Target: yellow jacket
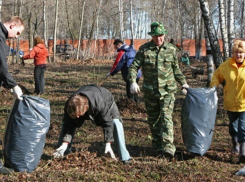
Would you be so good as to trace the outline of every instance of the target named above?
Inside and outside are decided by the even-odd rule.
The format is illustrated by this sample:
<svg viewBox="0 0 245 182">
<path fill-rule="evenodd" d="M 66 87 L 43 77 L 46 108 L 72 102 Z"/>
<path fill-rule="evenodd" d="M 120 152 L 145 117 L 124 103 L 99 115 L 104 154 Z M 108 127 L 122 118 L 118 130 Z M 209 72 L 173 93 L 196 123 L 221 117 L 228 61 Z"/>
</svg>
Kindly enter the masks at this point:
<svg viewBox="0 0 245 182">
<path fill-rule="evenodd" d="M 229 111 L 238 112 L 244 112 L 245 110 L 245 60 L 243 63 L 239 68 L 237 66 L 234 58 L 228 58 L 225 62 L 220 65 L 216 71 L 215 71 L 210 84 L 211 87 L 215 86 L 218 88 L 219 84 L 223 83 L 224 89 L 224 108 Z"/>
</svg>

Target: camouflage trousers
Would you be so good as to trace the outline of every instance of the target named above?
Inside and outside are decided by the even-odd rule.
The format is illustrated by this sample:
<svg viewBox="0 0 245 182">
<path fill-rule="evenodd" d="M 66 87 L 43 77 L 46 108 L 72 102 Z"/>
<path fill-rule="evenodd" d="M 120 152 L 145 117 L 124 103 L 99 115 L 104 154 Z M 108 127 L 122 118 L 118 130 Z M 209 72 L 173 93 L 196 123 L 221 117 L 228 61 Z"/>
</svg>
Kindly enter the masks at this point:
<svg viewBox="0 0 245 182">
<path fill-rule="evenodd" d="M 173 143 L 174 137 L 174 132 L 173 127 L 172 116 L 174 104 L 175 99 L 174 94 L 169 94 L 162 97 L 164 98 L 155 97 L 152 95 L 145 95 L 144 97 L 148 118 L 148 123 L 151 131 L 152 137 L 152 144 L 156 151 L 168 152 L 174 155 L 176 149 Z"/>
</svg>

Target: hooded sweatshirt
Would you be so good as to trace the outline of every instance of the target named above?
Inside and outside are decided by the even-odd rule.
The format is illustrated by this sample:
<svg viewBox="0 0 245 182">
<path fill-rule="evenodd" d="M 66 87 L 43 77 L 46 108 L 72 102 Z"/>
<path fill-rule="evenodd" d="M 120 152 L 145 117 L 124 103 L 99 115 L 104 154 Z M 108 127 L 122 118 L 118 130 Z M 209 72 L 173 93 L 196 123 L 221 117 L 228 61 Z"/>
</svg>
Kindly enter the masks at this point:
<svg viewBox="0 0 245 182">
<path fill-rule="evenodd" d="M 29 55 L 26 55 L 22 58 L 26 59 L 30 59 L 34 58 L 34 64 L 35 66 L 45 64 L 47 64 L 47 61 L 46 60 L 49 54 L 48 55 L 48 51 L 44 44 L 38 43 L 40 44 L 38 44 L 35 46 L 34 47 L 31 51 Z"/>
</svg>

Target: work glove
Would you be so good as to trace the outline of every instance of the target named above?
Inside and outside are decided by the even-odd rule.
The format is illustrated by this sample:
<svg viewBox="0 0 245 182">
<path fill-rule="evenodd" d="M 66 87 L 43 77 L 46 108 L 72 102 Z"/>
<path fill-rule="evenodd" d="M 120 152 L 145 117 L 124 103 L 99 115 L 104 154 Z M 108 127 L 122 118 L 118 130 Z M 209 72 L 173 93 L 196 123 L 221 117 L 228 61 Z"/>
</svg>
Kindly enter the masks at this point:
<svg viewBox="0 0 245 182">
<path fill-rule="evenodd" d="M 105 149 L 105 153 L 108 153 L 109 151 L 111 158 L 112 158 L 116 160 L 115 154 L 114 153 L 111 147 L 111 143 L 107 142 L 109 143 L 106 143 Z"/>
<path fill-rule="evenodd" d="M 12 90 L 11 88 L 11 92 L 15 95 L 15 98 L 16 96 L 18 100 L 23 100 L 22 96 L 23 94 L 21 89 L 17 84 Z"/>
<path fill-rule="evenodd" d="M 130 90 L 131 94 L 139 93 L 140 91 L 140 89 L 137 83 L 132 83 L 130 87 Z"/>
<path fill-rule="evenodd" d="M 187 83 L 183 85 L 182 86 L 181 90 L 184 95 L 188 94 L 187 93 L 187 89 L 185 88 L 189 88 L 189 85 Z"/>
<path fill-rule="evenodd" d="M 65 142 L 63 142 L 61 146 L 57 149 L 55 150 L 57 151 L 53 153 L 54 158 L 59 158 L 64 156 L 64 152 L 65 152 L 67 148 L 69 143 Z"/>
<path fill-rule="evenodd" d="M 106 75 L 106 78 L 111 75 L 109 71 Z"/>
</svg>

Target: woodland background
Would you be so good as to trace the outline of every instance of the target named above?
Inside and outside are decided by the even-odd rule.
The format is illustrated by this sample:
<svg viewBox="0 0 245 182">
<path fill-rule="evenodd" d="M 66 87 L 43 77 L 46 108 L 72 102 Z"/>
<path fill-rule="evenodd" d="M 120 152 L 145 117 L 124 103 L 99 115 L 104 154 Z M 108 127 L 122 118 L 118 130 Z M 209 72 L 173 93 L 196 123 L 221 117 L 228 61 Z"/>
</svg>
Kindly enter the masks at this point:
<svg viewBox="0 0 245 182">
<path fill-rule="evenodd" d="M 146 33 L 150 31 L 150 23 L 161 20 L 168 31 L 166 38 L 168 40 L 172 38 L 181 45 L 185 39 L 195 39 L 196 58 L 200 59 L 201 45 L 202 39 L 210 40 L 210 50 L 218 55 L 213 55 L 217 67 L 222 61 L 219 57 L 223 56 L 223 60 L 231 54 L 230 49 L 234 39 L 244 39 L 244 0 L 173 0 L 169 1 L 165 0 L 119 0 L 115 1 L 109 0 L 31 0 L 12 0 L 4 1 L 0 0 L 0 21 L 4 21 L 9 16 L 17 15 L 23 18 L 25 25 L 25 30 L 19 39 L 24 39 L 29 41 L 29 47 L 33 48 L 33 38 L 38 35 L 42 37 L 48 46 L 48 40 L 53 40 L 54 44 L 54 53 L 56 52 L 55 47 L 58 40 L 65 40 L 69 39 L 78 41 L 77 47 L 81 48 L 81 40 L 116 39 L 114 38 L 130 39 L 132 44 L 134 44 L 134 39 L 150 39 L 151 37 Z M 87 45 L 86 49 L 91 49 L 84 57 L 96 57 L 93 51 L 98 45 L 95 43 Z M 213 51 L 220 48 L 214 45 L 216 45 L 218 39 L 223 40 L 224 50 L 221 55 L 219 50 Z M 74 58 L 78 59 L 84 56 L 84 51 L 77 49 L 76 54 Z"/>
</svg>

